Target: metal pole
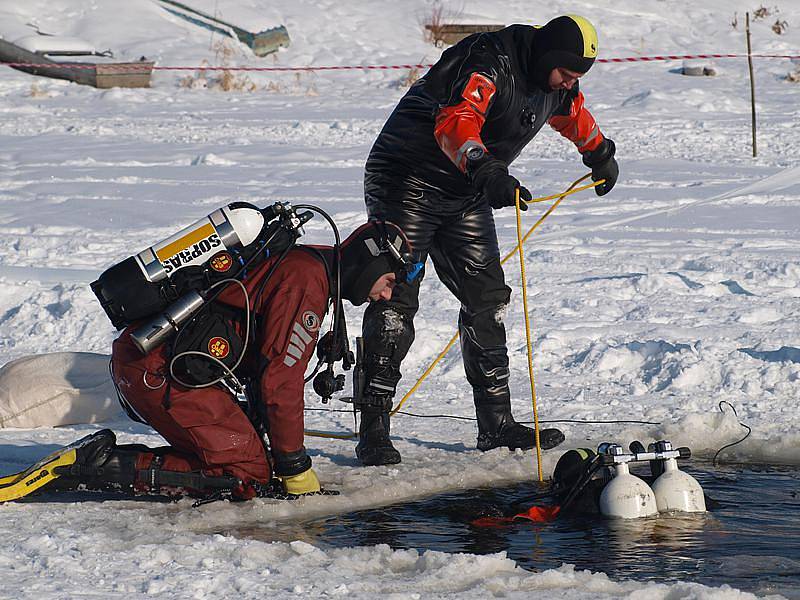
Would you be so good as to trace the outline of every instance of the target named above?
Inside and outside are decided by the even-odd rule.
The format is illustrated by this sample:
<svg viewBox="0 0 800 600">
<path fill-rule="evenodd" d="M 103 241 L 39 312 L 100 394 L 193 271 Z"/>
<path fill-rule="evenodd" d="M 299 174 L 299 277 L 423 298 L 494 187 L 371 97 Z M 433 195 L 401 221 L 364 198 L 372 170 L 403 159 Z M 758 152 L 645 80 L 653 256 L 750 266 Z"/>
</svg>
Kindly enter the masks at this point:
<svg viewBox="0 0 800 600">
<path fill-rule="evenodd" d="M 747 50 L 749 70 L 750 79 L 751 97 L 752 131 L 752 151 L 753 157 L 757 157 L 756 126 L 756 112 L 755 97 L 754 76 L 751 50 L 750 23 L 749 12 L 746 12 L 746 28 Z"/>
</svg>

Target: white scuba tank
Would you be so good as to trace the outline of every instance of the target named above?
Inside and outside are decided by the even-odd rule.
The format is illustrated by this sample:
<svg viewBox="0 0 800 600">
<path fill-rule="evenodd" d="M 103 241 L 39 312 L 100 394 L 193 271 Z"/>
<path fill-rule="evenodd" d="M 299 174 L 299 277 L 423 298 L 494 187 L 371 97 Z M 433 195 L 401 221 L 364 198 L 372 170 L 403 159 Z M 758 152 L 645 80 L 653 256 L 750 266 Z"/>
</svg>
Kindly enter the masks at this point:
<svg viewBox="0 0 800 600">
<path fill-rule="evenodd" d="M 265 220 L 261 211 L 255 207 L 241 203 L 235 203 L 219 209 L 166 239 L 135 255 L 135 259 L 146 279 L 151 282 L 157 282 L 172 275 L 176 270 L 189 266 L 203 264 L 219 251 L 246 246 L 256 240 L 264 225 Z"/>
<path fill-rule="evenodd" d="M 676 459 L 670 458 L 664 461 L 665 471 L 657 478 L 652 487 L 656 502 L 659 511 L 706 512 L 706 507 L 704 493 L 700 485 L 694 477 L 679 469 Z"/>
<path fill-rule="evenodd" d="M 302 225 L 311 218 L 312 212 L 297 214 L 289 203 L 276 203 L 264 210 L 244 202 L 235 202 L 217 210 L 166 239 L 108 268 L 90 285 L 112 323 L 118 330 L 146 319 L 132 334 L 133 341 L 144 354 L 162 343 L 206 303 L 208 279 L 197 280 L 194 285 L 171 286 L 173 277 L 187 266 L 210 270 L 223 281 L 238 276 L 238 265 L 233 253 L 258 242 L 248 260 L 268 254 L 273 249 L 290 247 L 302 232 Z M 262 233 L 272 232 L 268 239 L 258 240 Z M 240 253 L 240 264 L 246 264 Z M 282 228 L 285 235 L 278 236 Z M 270 245 L 277 235 L 277 241 Z"/>
<path fill-rule="evenodd" d="M 600 512 L 605 516 L 629 519 L 656 515 L 658 511 L 656 500 L 653 492 L 644 480 L 630 473 L 628 463 L 618 463 L 613 466 L 614 476 L 602 491 L 599 501 Z"/>
</svg>

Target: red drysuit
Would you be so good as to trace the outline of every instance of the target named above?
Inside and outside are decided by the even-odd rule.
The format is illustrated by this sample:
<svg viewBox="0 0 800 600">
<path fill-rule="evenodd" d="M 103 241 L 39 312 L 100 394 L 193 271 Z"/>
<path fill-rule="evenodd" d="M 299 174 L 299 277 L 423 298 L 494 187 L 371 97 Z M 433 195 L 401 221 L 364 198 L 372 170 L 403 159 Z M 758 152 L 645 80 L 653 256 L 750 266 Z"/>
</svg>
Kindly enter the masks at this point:
<svg viewBox="0 0 800 600">
<path fill-rule="evenodd" d="M 171 444 L 154 453 L 143 451 L 137 460 L 137 469 L 150 469 L 155 459 L 160 470 L 184 472 L 201 470 L 209 476 L 231 475 L 247 481 L 268 482 L 272 470 L 259 436 L 232 394 L 220 386 L 192 390 L 167 379 L 168 343 L 143 356 L 130 340 L 131 325 L 113 344 L 112 359 L 113 377 L 121 393 L 134 410 Z M 241 367 L 252 380 L 260 382 L 260 396 L 265 405 L 269 428 L 269 441 L 273 453 L 287 454 L 303 450 L 304 373 L 316 345 L 321 323 L 327 310 L 329 295 L 329 282 L 324 259 L 317 251 L 300 246 L 291 250 L 280 262 L 259 293 L 264 278 L 277 259 L 273 257 L 256 266 L 243 280 L 250 298 L 250 310 L 257 314 L 258 331 L 254 332 L 258 345 L 251 345 Z M 217 300 L 236 307 L 244 308 L 244 297 L 240 288 L 232 284 Z"/>
</svg>

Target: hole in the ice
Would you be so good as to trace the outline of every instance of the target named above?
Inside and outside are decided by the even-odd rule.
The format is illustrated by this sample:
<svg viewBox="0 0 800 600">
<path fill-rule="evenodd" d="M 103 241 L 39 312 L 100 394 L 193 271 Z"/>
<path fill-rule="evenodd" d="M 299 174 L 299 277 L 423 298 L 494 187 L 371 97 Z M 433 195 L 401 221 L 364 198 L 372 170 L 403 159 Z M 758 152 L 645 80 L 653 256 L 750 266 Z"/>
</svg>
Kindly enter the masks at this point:
<svg viewBox="0 0 800 600">
<path fill-rule="evenodd" d="M 593 515 L 572 515 L 547 523 L 518 522 L 502 527 L 475 527 L 469 523 L 478 516 L 512 514 L 515 508 L 552 502 L 552 498 L 529 482 L 505 488 L 470 490 L 437 496 L 419 501 L 325 518 L 303 524 L 305 540 L 323 547 L 345 547 L 387 544 L 393 548 L 486 554 L 504 551 L 524 568 L 539 571 L 569 563 L 581 569 L 607 573 L 611 578 L 664 582 L 691 581 L 713 586 L 725 584 L 759 594 L 778 593 L 790 598 L 800 598 L 800 471 L 793 468 L 721 466 L 717 468 L 695 462 L 684 469 L 698 479 L 708 497 L 714 500 L 709 513 L 663 516 L 645 519 L 619 520 Z M 237 531 L 236 535 L 275 540 L 275 528 Z"/>
</svg>

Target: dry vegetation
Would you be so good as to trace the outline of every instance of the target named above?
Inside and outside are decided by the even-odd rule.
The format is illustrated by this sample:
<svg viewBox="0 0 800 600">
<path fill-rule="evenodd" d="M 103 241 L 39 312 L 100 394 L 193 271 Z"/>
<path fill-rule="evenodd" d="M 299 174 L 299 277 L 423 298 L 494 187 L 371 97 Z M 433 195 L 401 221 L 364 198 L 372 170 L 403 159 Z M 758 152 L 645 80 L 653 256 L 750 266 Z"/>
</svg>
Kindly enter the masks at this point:
<svg viewBox="0 0 800 600">
<path fill-rule="evenodd" d="M 768 8 L 762 5 L 753 11 L 753 20 L 755 21 L 763 19 L 771 15 L 772 11 Z M 777 6 L 772 10 L 777 12 Z"/>
<path fill-rule="evenodd" d="M 428 14 L 422 15 L 419 21 L 422 27 L 424 40 L 440 48 L 447 45 L 444 34 L 444 26 L 457 20 L 463 12 L 463 8 L 446 7 L 442 0 L 433 0 L 430 10 Z"/>
<path fill-rule="evenodd" d="M 192 74 L 184 77 L 178 82 L 181 87 L 192 89 L 208 89 L 226 92 L 254 92 L 259 90 L 274 93 L 297 93 L 313 96 L 319 95 L 313 81 L 307 82 L 306 77 L 314 78 L 312 74 L 298 72 L 291 74 L 278 74 L 275 79 L 260 85 L 253 81 L 245 71 L 238 71 L 230 65 L 240 51 L 235 47 L 235 43 L 226 38 L 215 43 L 212 47 L 215 52 L 215 62 L 218 66 L 211 69 L 208 61 L 203 60 L 199 69 Z M 277 55 L 272 55 L 273 62 L 277 62 Z M 249 55 L 243 55 L 243 59 L 250 59 Z"/>
<path fill-rule="evenodd" d="M 785 20 L 776 15 L 781 12 L 777 6 L 770 8 L 761 5 L 752 12 L 753 20 L 754 22 L 762 20 L 775 16 L 775 21 L 770 28 L 775 34 L 780 35 L 784 33 L 789 28 L 789 23 Z M 738 13 L 735 13 L 730 23 L 733 29 L 738 29 L 739 22 Z"/>
<path fill-rule="evenodd" d="M 223 68 L 221 70 L 216 67 L 212 70 L 203 68 L 209 66 L 208 61 L 203 60 L 200 68 L 192 75 L 188 75 L 179 81 L 181 87 L 193 89 L 211 89 L 228 92 L 232 91 L 251 92 L 257 90 L 257 85 L 244 73 L 231 70 L 230 65 L 238 52 L 229 41 L 225 39 L 217 42 L 212 46 L 215 52 L 216 64 Z"/>
<path fill-rule="evenodd" d="M 31 84 L 28 96 L 32 98 L 47 98 L 52 96 L 51 92 L 44 90 L 40 88 L 37 82 L 33 82 L 35 83 Z"/>
<path fill-rule="evenodd" d="M 442 26 L 444 23 L 444 6 L 439 2 L 434 2 L 430 14 L 427 16 L 427 20 L 423 22 L 423 34 L 425 41 L 432 44 L 437 47 L 444 47 L 444 41 L 442 35 Z"/>
<path fill-rule="evenodd" d="M 409 88 L 421 77 L 422 73 L 420 68 L 415 66 L 410 68 L 397 82 L 397 87 L 402 88 Z"/>
<path fill-rule="evenodd" d="M 779 35 L 783 33 L 788 27 L 788 22 L 784 20 L 777 19 L 771 28 L 773 32 Z"/>
<path fill-rule="evenodd" d="M 770 8 L 760 5 L 757 9 L 753 11 L 753 20 L 756 21 L 766 19 L 775 16 L 776 20 L 771 26 L 772 31 L 778 35 L 780 35 L 785 32 L 788 27 L 788 22 L 776 15 L 781 12 L 777 6 Z"/>
</svg>

